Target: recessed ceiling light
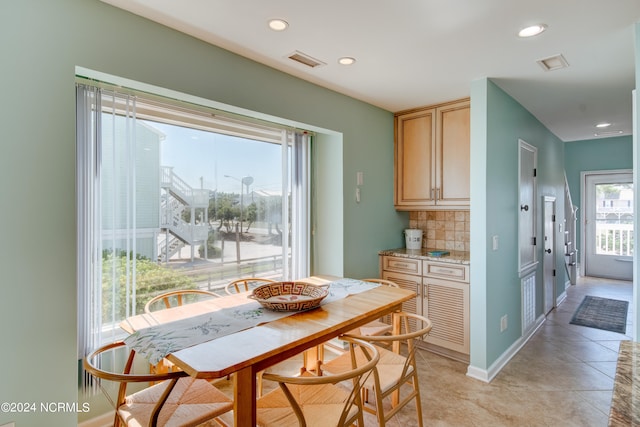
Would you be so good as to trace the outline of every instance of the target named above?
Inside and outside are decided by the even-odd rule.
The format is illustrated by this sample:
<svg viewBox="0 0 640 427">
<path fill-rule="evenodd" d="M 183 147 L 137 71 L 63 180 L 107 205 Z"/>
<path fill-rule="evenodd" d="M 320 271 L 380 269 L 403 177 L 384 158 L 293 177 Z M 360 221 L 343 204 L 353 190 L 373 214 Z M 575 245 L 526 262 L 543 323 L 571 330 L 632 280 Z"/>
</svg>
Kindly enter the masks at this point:
<svg viewBox="0 0 640 427">
<path fill-rule="evenodd" d="M 285 21 L 281 19 L 271 19 L 268 23 L 269 26 L 272 30 L 277 31 L 282 31 L 286 29 L 287 29 L 289 24 Z"/>
<path fill-rule="evenodd" d="M 606 128 L 612 125 L 611 123 L 607 122 L 601 122 L 603 123 L 599 123 L 594 127 L 599 128 Z"/>
<path fill-rule="evenodd" d="M 536 36 L 537 35 L 545 31 L 548 25 L 544 24 L 537 24 L 522 29 L 519 31 L 518 36 L 523 38 Z"/>
<path fill-rule="evenodd" d="M 351 65 L 355 63 L 356 62 L 355 58 L 351 57 L 342 57 L 337 61 L 342 65 Z"/>
</svg>

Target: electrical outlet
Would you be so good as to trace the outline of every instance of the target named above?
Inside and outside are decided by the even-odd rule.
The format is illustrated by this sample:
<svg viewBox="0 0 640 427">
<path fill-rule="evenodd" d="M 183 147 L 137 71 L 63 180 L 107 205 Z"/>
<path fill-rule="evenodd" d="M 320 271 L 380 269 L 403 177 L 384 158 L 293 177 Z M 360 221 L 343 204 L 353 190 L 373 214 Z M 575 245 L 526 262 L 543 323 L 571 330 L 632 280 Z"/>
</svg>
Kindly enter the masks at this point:
<svg viewBox="0 0 640 427">
<path fill-rule="evenodd" d="M 504 332 L 507 328 L 507 321 L 508 317 L 505 313 L 505 315 L 501 317 L 500 322 L 500 332 Z"/>
</svg>

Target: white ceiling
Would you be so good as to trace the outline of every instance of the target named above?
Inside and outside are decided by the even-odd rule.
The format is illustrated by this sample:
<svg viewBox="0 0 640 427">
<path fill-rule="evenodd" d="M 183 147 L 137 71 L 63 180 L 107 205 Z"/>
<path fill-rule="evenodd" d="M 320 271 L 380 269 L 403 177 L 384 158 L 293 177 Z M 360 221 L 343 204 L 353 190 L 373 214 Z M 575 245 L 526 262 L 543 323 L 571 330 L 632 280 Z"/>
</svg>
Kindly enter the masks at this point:
<svg viewBox="0 0 640 427">
<path fill-rule="evenodd" d="M 300 78 L 394 112 L 470 96 L 470 81 L 488 76 L 564 141 L 597 138 L 595 124 L 604 120 L 614 124 L 608 129 L 629 136 L 632 131 L 632 91 L 635 87 L 634 24 L 640 21 L 640 0 L 322 0 L 102 0 L 108 3 Z M 546 72 L 535 61 L 561 53 L 569 64 L 568 68 Z M 296 50 L 324 62 L 325 66 L 309 68 L 287 58 Z M 530 39 L 517 38 L 517 33 L 522 27 L 538 23 L 549 25 L 547 31 Z M 290 24 L 286 31 L 274 32 L 266 26 L 270 18 L 282 18 Z M 343 56 L 352 56 L 358 61 L 352 66 L 340 66 L 336 61 Z"/>
</svg>

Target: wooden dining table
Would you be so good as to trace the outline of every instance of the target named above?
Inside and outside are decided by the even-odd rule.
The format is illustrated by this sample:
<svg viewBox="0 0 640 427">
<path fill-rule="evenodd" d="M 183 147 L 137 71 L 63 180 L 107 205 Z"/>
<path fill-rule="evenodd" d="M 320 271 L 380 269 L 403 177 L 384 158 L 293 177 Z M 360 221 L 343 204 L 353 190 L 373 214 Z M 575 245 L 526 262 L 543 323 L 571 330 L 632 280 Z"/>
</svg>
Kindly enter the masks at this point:
<svg viewBox="0 0 640 427">
<path fill-rule="evenodd" d="M 260 371 L 317 346 L 353 329 L 402 308 L 402 303 L 415 297 L 415 293 L 406 289 L 381 286 L 369 290 L 332 301 L 317 308 L 301 312 L 176 351 L 167 355 L 167 359 L 193 377 L 207 379 L 219 379 L 234 373 L 234 426 L 256 426 L 256 376 Z M 167 322 L 206 312 L 208 305 L 207 300 L 148 314 L 132 316 L 121 323 L 122 329 L 131 333 L 154 324 Z M 328 276 L 314 276 L 301 280 L 319 285 L 330 283 L 340 278 Z M 229 303 L 233 303 L 233 298 L 246 300 L 246 295 L 229 296 Z"/>
</svg>

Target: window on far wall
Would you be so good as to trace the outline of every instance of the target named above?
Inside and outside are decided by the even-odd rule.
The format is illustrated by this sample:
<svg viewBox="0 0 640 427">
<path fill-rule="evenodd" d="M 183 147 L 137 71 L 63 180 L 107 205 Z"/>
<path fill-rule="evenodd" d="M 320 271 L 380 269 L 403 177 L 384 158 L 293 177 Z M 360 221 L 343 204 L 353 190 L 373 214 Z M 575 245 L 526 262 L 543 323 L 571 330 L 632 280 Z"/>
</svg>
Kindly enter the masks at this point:
<svg viewBox="0 0 640 427">
<path fill-rule="evenodd" d="M 195 288 L 218 291 L 231 280 L 242 277 L 265 277 L 278 280 L 294 280 L 308 275 L 309 137 L 306 133 L 185 103 L 160 99 L 149 95 L 94 86 L 80 81 L 77 85 L 78 212 L 79 350 L 81 357 L 102 342 L 117 339 L 121 333 L 118 324 L 128 316 L 141 313 L 146 302 L 153 296 L 174 289 Z"/>
</svg>

